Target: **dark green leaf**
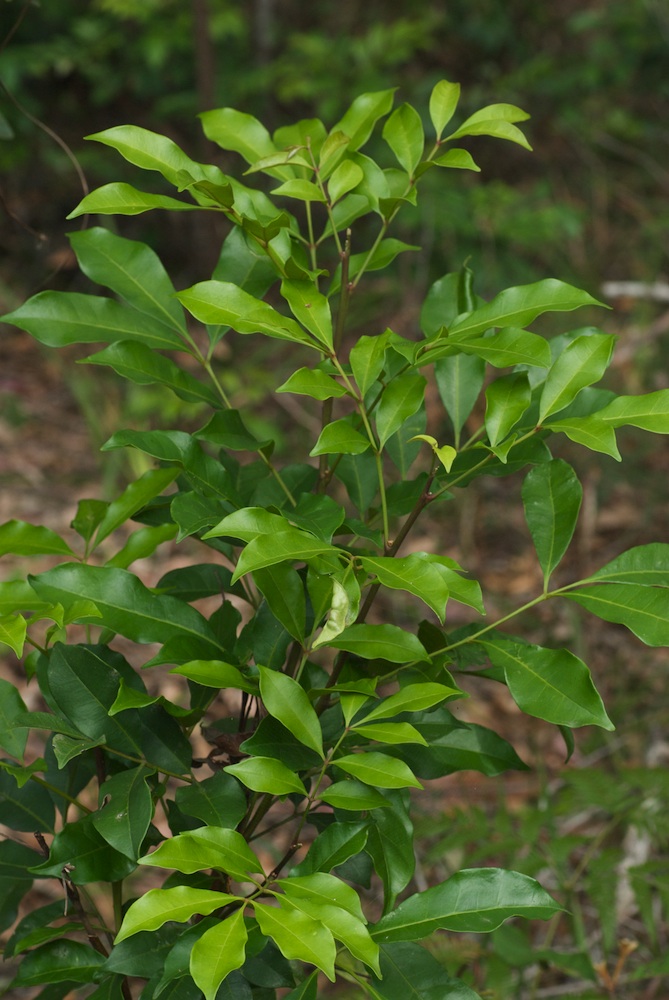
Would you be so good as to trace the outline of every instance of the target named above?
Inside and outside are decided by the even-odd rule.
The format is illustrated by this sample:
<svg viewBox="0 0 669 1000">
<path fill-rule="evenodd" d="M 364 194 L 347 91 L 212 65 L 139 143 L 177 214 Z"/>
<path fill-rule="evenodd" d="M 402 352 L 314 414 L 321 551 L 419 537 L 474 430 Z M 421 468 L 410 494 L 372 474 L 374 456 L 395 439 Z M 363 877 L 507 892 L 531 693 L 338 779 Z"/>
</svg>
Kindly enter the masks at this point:
<svg viewBox="0 0 669 1000">
<path fill-rule="evenodd" d="M 109 366 L 118 374 L 132 382 L 142 385 L 158 383 L 167 386 L 180 398 L 191 403 L 204 403 L 215 407 L 220 404 L 220 400 L 212 389 L 176 364 L 143 343 L 128 340 L 114 343 L 101 351 L 82 359 L 82 363 Z"/>
<path fill-rule="evenodd" d="M 530 470 L 523 483 L 522 496 L 526 518 L 544 576 L 544 584 L 547 589 L 550 576 L 562 558 L 572 538 L 575 529 L 583 495 L 581 484 L 572 467 L 559 458 L 550 462 L 539 465 Z"/>
<path fill-rule="evenodd" d="M 153 817 L 153 804 L 151 794 L 146 782 L 152 772 L 141 766 L 111 776 L 101 785 L 99 794 L 103 803 L 98 812 L 94 813 L 92 822 L 97 831 L 114 849 L 135 861 L 139 855 L 141 846 Z"/>
<path fill-rule="evenodd" d="M 422 644 L 413 634 L 393 625 L 360 625 L 351 625 L 334 638 L 329 641 L 329 645 L 338 649 L 346 650 L 367 659 L 379 658 L 398 663 L 406 663 L 414 660 L 421 661 L 429 658 Z"/>
<path fill-rule="evenodd" d="M 539 422 L 544 422 L 546 418 L 563 409 L 572 402 L 581 390 L 599 380 L 609 365 L 616 337 L 606 334 L 581 335 L 570 342 L 558 356 L 548 373 L 541 396 Z"/>
<path fill-rule="evenodd" d="M 611 583 L 595 586 L 589 586 L 562 596 L 579 604 L 603 620 L 624 625 L 646 644 L 652 646 L 669 646 L 669 604 L 665 588 L 648 587 L 632 583 Z"/>
<path fill-rule="evenodd" d="M 342 418 L 330 422 L 323 428 L 314 446 L 309 453 L 312 457 L 325 454 L 357 455 L 369 450 L 370 440 L 353 427 L 350 418 Z"/>
<path fill-rule="evenodd" d="M 652 543 L 651 544 L 638 546 L 628 550 L 595 572 L 589 579 L 595 581 L 647 585 L 669 586 L 669 543 Z"/>
<path fill-rule="evenodd" d="M 54 984 L 59 982 L 82 983 L 92 983 L 105 960 L 104 956 L 89 945 L 64 938 L 58 941 L 50 942 L 32 951 L 23 959 L 16 976 L 10 985 L 20 989 L 43 984 Z"/>
<path fill-rule="evenodd" d="M 44 787 L 29 779 L 22 787 L 18 786 L 14 776 L 1 769 L 0 774 L 0 812 L 3 824 L 17 831 L 33 832 L 37 830 L 43 832 L 53 832 L 54 828 L 55 812 L 53 802 L 49 793 Z"/>
<path fill-rule="evenodd" d="M 98 834 L 93 824 L 93 815 L 88 815 L 78 821 L 67 824 L 53 839 L 48 859 L 32 869 L 36 875 L 61 878 L 64 865 L 73 866 L 68 870 L 71 881 L 78 886 L 98 881 L 110 882 L 125 879 L 135 868 L 137 864 L 115 850 Z"/>
<path fill-rule="evenodd" d="M 434 368 L 439 394 L 454 428 L 457 439 L 476 402 L 484 382 L 485 364 L 482 359 L 474 355 L 457 354 L 453 357 L 441 358 L 435 362 Z"/>
<path fill-rule="evenodd" d="M 369 827 L 366 822 L 335 822 L 315 838 L 310 847 L 307 856 L 294 870 L 296 875 L 303 876 L 318 872 L 329 872 L 363 850 L 367 840 Z"/>
<path fill-rule="evenodd" d="M 395 942 L 391 945 L 381 945 L 380 957 L 382 980 L 373 979 L 373 1000 L 481 1000 L 478 994 L 460 980 L 450 976 L 442 964 L 430 952 L 418 945 L 407 942 Z"/>
<path fill-rule="evenodd" d="M 23 521 L 12 520 L 0 525 L 0 556 L 7 554 L 27 556 L 46 554 L 66 555 L 72 556 L 73 552 L 61 537 L 50 529 L 45 527 L 33 525 Z"/>
<path fill-rule="evenodd" d="M 255 583 L 265 598 L 273 614 L 294 639 L 302 641 L 305 635 L 306 617 L 306 603 L 303 580 L 294 568 L 284 563 L 255 570 L 253 575 Z"/>
</svg>

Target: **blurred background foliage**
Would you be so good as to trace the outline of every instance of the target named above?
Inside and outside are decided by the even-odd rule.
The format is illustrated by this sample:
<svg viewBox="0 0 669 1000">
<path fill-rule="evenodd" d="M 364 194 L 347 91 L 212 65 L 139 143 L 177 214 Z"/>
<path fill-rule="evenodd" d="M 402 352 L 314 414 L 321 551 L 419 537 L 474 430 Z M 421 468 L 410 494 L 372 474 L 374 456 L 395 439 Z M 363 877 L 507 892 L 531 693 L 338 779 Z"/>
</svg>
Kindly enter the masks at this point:
<svg viewBox="0 0 669 1000">
<path fill-rule="evenodd" d="M 4 203 L 2 279 L 13 284 L 15 271 L 37 285 L 65 256 L 65 217 L 81 197 L 81 184 L 70 160 L 42 123 L 71 147 L 92 186 L 114 179 L 132 180 L 132 169 L 82 136 L 124 122 L 168 133 L 192 155 L 220 162 L 220 152 L 202 138 L 196 115 L 207 107 L 234 106 L 259 116 L 271 128 L 314 114 L 331 124 L 359 92 L 399 86 L 398 97 L 426 110 L 431 87 L 443 77 L 463 84 L 462 116 L 495 100 L 518 104 L 532 115 L 529 132 L 535 151 L 478 140 L 475 151 L 483 173 L 425 177 L 420 208 L 404 217 L 405 237 L 431 249 L 429 273 L 412 273 L 413 261 L 405 264 L 418 297 L 432 279 L 471 256 L 474 270 L 484 275 L 479 291 L 489 295 L 501 286 L 554 274 L 595 291 L 603 279 L 654 280 L 665 272 L 669 237 L 669 7 L 664 0 L 557 0 L 547 5 L 524 0 L 446 0 L 432 5 L 374 0 L 167 0 L 1 0 L 0 73 L 4 141 L 0 142 L 1 195 Z M 172 264 L 187 283 L 211 263 L 200 219 L 169 219 L 159 213 L 128 223 L 126 233 L 168 245 Z"/>
</svg>

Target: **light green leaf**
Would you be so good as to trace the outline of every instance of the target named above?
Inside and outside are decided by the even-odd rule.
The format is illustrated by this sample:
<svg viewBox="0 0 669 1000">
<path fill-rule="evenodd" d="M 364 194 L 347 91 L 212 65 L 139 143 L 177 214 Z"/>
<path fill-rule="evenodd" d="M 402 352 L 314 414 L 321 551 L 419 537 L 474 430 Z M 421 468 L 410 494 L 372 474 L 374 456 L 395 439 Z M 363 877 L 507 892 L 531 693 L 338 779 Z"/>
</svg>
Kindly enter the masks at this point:
<svg viewBox="0 0 669 1000">
<path fill-rule="evenodd" d="M 263 534 L 274 534 L 289 530 L 290 526 L 286 519 L 282 516 L 271 512 L 261 507 L 248 507 L 237 510 L 220 520 L 211 531 L 203 535 L 203 539 L 228 535 L 249 542 Z"/>
<path fill-rule="evenodd" d="M 545 425 L 547 429 L 564 433 L 569 439 L 594 451 L 606 454 L 618 461 L 622 460 L 617 445 L 615 431 L 613 427 L 600 420 L 597 412 L 593 416 L 573 417 L 549 421 Z"/>
<path fill-rule="evenodd" d="M 637 396 L 618 396 L 602 409 L 597 411 L 596 416 L 608 426 L 617 427 L 627 425 L 637 427 L 651 432 L 665 434 L 669 433 L 669 388 L 650 393 Z"/>
<path fill-rule="evenodd" d="M 231 972 L 241 967 L 245 960 L 248 934 L 244 918 L 243 905 L 230 916 L 210 928 L 194 943 L 190 959 L 190 973 L 195 983 L 204 994 L 207 1000 L 215 1000 L 220 985 Z"/>
<path fill-rule="evenodd" d="M 460 98 L 460 85 L 446 80 L 441 80 L 436 84 L 431 93 L 429 104 L 430 117 L 436 133 L 436 139 L 440 139 L 444 129 L 453 116 Z"/>
<path fill-rule="evenodd" d="M 333 764 L 364 783 L 375 787 L 386 788 L 423 787 L 413 774 L 409 767 L 402 761 L 375 751 L 369 751 L 362 753 L 348 755 L 334 760 Z"/>
<path fill-rule="evenodd" d="M 362 851 L 365 847 L 368 836 L 369 824 L 365 821 L 346 822 L 339 821 L 328 827 L 316 837 L 310 847 L 306 858 L 296 867 L 295 872 L 300 876 L 320 872 L 330 872 L 332 868 L 339 866 Z"/>
<path fill-rule="evenodd" d="M 513 327 L 505 327 L 489 336 L 479 337 L 452 335 L 446 339 L 433 342 L 434 347 L 421 357 L 421 364 L 425 359 L 429 362 L 449 352 L 455 351 L 480 357 L 495 367 L 509 367 L 517 365 L 525 365 L 549 368 L 551 361 L 551 354 L 548 342 L 543 338 L 524 330 Z"/>
<path fill-rule="evenodd" d="M 341 418 L 325 425 L 316 443 L 309 453 L 312 457 L 324 454 L 363 454 L 370 446 L 370 440 L 352 427 L 349 418 Z"/>
<path fill-rule="evenodd" d="M 260 666 L 260 693 L 267 712 L 280 722 L 303 744 L 313 750 L 322 758 L 323 754 L 323 741 L 319 719 L 305 691 L 297 681 L 283 673 Z"/>
<path fill-rule="evenodd" d="M 224 771 L 234 775 L 242 784 L 253 791 L 273 794 L 279 796 L 295 793 L 306 796 L 306 789 L 295 773 L 280 761 L 273 758 L 257 756 L 245 759 L 235 764 L 224 767 Z"/>
<path fill-rule="evenodd" d="M 167 386 L 180 398 L 192 403 L 205 403 L 216 408 L 221 402 L 212 389 L 163 355 L 159 354 L 143 343 L 132 341 L 120 341 L 112 344 L 101 351 L 82 359 L 79 363 L 109 366 L 122 377 L 141 385 L 158 383 Z"/>
<path fill-rule="evenodd" d="M 429 162 L 440 167 L 471 170 L 479 173 L 481 169 L 476 163 L 471 155 L 467 150 L 459 148 L 452 148 Z"/>
<path fill-rule="evenodd" d="M 152 348 L 186 350 L 184 343 L 178 334 L 162 323 L 114 299 L 72 292 L 44 291 L 34 296 L 17 309 L 3 317 L 4 321 L 15 325 L 27 331 L 40 342 L 51 347 L 61 347 L 76 343 L 113 342 L 123 340 L 137 340 Z"/>
<path fill-rule="evenodd" d="M 101 186 L 85 196 L 77 206 L 66 218 L 70 220 L 85 215 L 116 215 L 135 216 L 151 210 L 160 209 L 172 211 L 190 211 L 199 210 L 200 206 L 196 204 L 179 200 L 166 195 L 160 195 L 142 191 L 127 183 L 121 182 L 113 182 Z"/>
<path fill-rule="evenodd" d="M 177 297 L 193 316 L 206 324 L 221 324 L 230 327 L 240 334 L 262 333 L 273 338 L 304 344 L 318 349 L 318 345 L 306 334 L 295 320 L 284 316 L 267 303 L 260 300 L 230 282 L 209 280 L 201 282 L 179 293 Z"/>
<path fill-rule="evenodd" d="M 611 583 L 585 587 L 575 592 L 561 595 L 579 604 L 603 620 L 624 625 L 646 644 L 652 646 L 669 646 L 669 603 L 665 589 L 645 586 L 633 583 Z"/>
<path fill-rule="evenodd" d="M 253 695 L 257 695 L 257 685 L 243 676 L 238 668 L 228 663 L 217 660 L 193 660 L 173 668 L 170 672 L 186 677 L 196 683 L 206 686 L 223 689 L 230 688 L 241 690 Z"/>
<path fill-rule="evenodd" d="M 238 561 L 232 580 L 232 584 L 247 573 L 285 561 L 308 561 L 322 554 L 333 554 L 338 551 L 331 545 L 318 539 L 311 535 L 296 528 L 289 527 L 273 535 L 263 534 L 251 540 L 244 549 Z"/>
<path fill-rule="evenodd" d="M 526 518 L 544 576 L 544 586 L 546 590 L 551 575 L 561 560 L 573 536 L 582 500 L 583 492 L 580 482 L 572 467 L 559 458 L 532 468 L 525 478 L 522 489 L 522 497 Z"/>
<path fill-rule="evenodd" d="M 334 904 L 347 912 L 360 921 L 365 921 L 358 893 L 350 886 L 339 878 L 331 874 L 323 872 L 318 872 L 310 875 L 280 879 L 276 882 L 291 900 L 303 899 L 308 900 L 315 905 L 324 904 Z"/>
<path fill-rule="evenodd" d="M 335 905 L 330 901 L 314 900 L 301 896 L 289 895 L 290 902 L 296 907 L 322 923 L 330 930 L 336 940 L 341 941 L 352 955 L 380 974 L 379 961 L 379 947 L 370 935 L 365 922 L 352 915 L 347 910 Z"/>
<path fill-rule="evenodd" d="M 376 625 L 356 624 L 350 626 L 329 642 L 330 646 L 348 651 L 367 659 L 379 658 L 398 663 L 406 663 L 412 661 L 427 661 L 429 657 L 424 647 L 415 635 L 396 626 L 387 624 Z"/>
<path fill-rule="evenodd" d="M 154 170 L 160 173 L 174 186 L 181 190 L 184 177 L 190 175 L 194 180 L 207 179 L 214 182 L 224 177 L 218 168 L 197 163 L 188 157 L 171 139 L 140 127 L 129 125 L 121 125 L 85 137 L 89 140 L 98 141 L 115 149 L 127 160 L 143 169 Z"/>
<path fill-rule="evenodd" d="M 271 191 L 272 195 L 292 198 L 300 201 L 325 203 L 326 199 L 325 196 L 318 185 L 305 179 L 289 179 Z"/>
<path fill-rule="evenodd" d="M 531 146 L 521 130 L 508 121 L 495 119 L 472 122 L 470 118 L 470 124 L 465 123 L 448 137 L 449 141 L 469 135 L 481 135 L 504 139 L 514 142 L 531 151 Z"/>
<path fill-rule="evenodd" d="M 389 802 L 382 794 L 372 787 L 350 779 L 333 783 L 319 796 L 321 800 L 338 809 L 358 811 L 389 807 Z"/>
<path fill-rule="evenodd" d="M 46 527 L 34 525 L 24 521 L 16 520 L 10 520 L 0 526 L 0 556 L 7 554 L 26 556 L 49 554 L 73 556 L 73 552 L 63 539 L 54 531 Z"/>
<path fill-rule="evenodd" d="M 322 400 L 346 395 L 346 389 L 326 373 L 317 369 L 302 367 L 292 374 L 287 381 L 277 388 L 276 392 L 289 392 L 306 395 L 318 400 Z"/>
<path fill-rule="evenodd" d="M 494 868 L 468 869 L 457 872 L 444 883 L 412 896 L 399 905 L 395 911 L 384 916 L 372 930 L 372 937 L 381 942 L 408 941 L 422 940 L 438 929 L 469 933 L 491 932 L 510 916 L 521 916 L 532 919 L 548 919 L 561 910 L 560 906 L 547 894 L 535 880 L 521 873 Z"/>
<path fill-rule="evenodd" d="M 178 533 L 178 527 L 174 522 L 161 525 L 149 526 L 139 529 L 130 535 L 125 545 L 110 558 L 105 565 L 126 569 L 137 560 L 147 558 L 152 555 L 164 542 L 174 539 Z"/>
<path fill-rule="evenodd" d="M 397 692 L 376 703 L 375 707 L 363 718 L 357 721 L 356 725 L 366 724 L 375 720 L 387 719 L 406 711 L 422 711 L 433 707 L 449 699 L 462 696 L 462 692 L 457 689 L 442 684 L 431 682 L 408 684 Z"/>
<path fill-rule="evenodd" d="M 338 133 L 343 133 L 348 139 L 346 145 L 349 150 L 357 150 L 366 143 L 377 121 L 389 112 L 393 104 L 395 88 L 386 90 L 361 94 L 353 102 L 340 121 L 331 129 L 329 137 L 331 140 Z M 326 148 L 328 141 L 327 139 L 321 152 L 321 165 L 326 158 L 331 159 L 330 149 Z"/>
<path fill-rule="evenodd" d="M 252 115 L 227 107 L 203 112 L 199 115 L 205 135 L 224 149 L 239 153 L 251 165 L 262 158 L 271 156 L 278 151 L 269 133 L 259 120 Z M 275 176 L 292 176 L 292 171 L 287 173 L 283 171 Z"/>
<path fill-rule="evenodd" d="M 620 555 L 595 572 L 588 580 L 593 581 L 621 583 L 629 583 L 648 586 L 653 585 L 669 587 L 669 543 L 651 543 L 650 544 L 633 547 Z"/>
<path fill-rule="evenodd" d="M 500 442 L 504 440 L 529 407 L 531 399 L 531 390 L 526 372 L 519 372 L 499 377 L 487 386 L 486 393 L 486 405 L 485 424 L 491 446 L 495 446 Z"/>
<path fill-rule="evenodd" d="M 388 340 L 389 330 L 383 334 L 375 337 L 363 335 L 359 338 L 355 346 L 351 349 L 349 359 L 352 372 L 362 397 L 364 397 L 383 369 L 386 346 Z"/>
<path fill-rule="evenodd" d="M 484 646 L 493 665 L 504 670 L 506 682 L 510 692 L 519 707 L 528 714 L 558 725 L 564 725 L 573 728 L 588 725 L 596 725 L 607 730 L 615 729 L 608 716 L 585 663 L 567 649 L 552 649 L 500 639 L 479 641 Z"/>
<path fill-rule="evenodd" d="M 382 136 L 392 150 L 403 169 L 411 176 L 422 159 L 425 144 L 425 140 L 421 118 L 417 111 L 407 102 L 398 107 L 386 121 L 383 129 Z"/>
<path fill-rule="evenodd" d="M 546 418 L 568 406 L 583 388 L 592 384 L 600 379 L 608 367 L 616 339 L 613 335 L 603 334 L 593 334 L 580 336 L 571 341 L 558 356 L 548 373 L 541 396 L 539 422 L 542 423 Z"/>
<path fill-rule="evenodd" d="M 22 657 L 27 631 L 27 624 L 25 619 L 20 615 L 9 615 L 7 616 L 0 616 L 0 645 L 3 644 L 11 648 L 17 657 Z"/>
<path fill-rule="evenodd" d="M 231 829 L 220 827 L 207 826 L 180 834 L 165 841 L 151 854 L 140 858 L 137 863 L 172 869 L 188 874 L 212 868 L 225 872 L 240 881 L 247 881 L 252 874 L 263 872 L 262 865 L 241 834 Z"/>
<path fill-rule="evenodd" d="M 89 279 L 110 289 L 140 311 L 149 315 L 185 336 L 186 328 L 183 311 L 175 299 L 175 289 L 157 254 L 145 244 L 124 238 L 100 226 L 69 234 L 69 239 L 82 270 Z"/>
<path fill-rule="evenodd" d="M 150 889 L 133 902 L 126 912 L 115 940 L 115 945 L 139 931 L 154 931 L 168 921 L 185 922 L 195 915 L 205 916 L 226 905 L 241 898 L 225 893 L 181 885 L 167 889 Z"/>
<path fill-rule="evenodd" d="M 294 316 L 314 337 L 331 350 L 333 345 L 332 319 L 328 299 L 321 293 L 317 289 L 312 281 L 304 280 L 284 280 L 281 285 L 281 294 L 288 303 Z"/>
<path fill-rule="evenodd" d="M 389 437 L 397 431 L 407 419 L 417 411 L 423 402 L 425 391 L 426 381 L 422 376 L 414 374 L 407 374 L 396 377 L 392 380 L 384 391 L 375 412 L 375 421 L 381 447 L 385 445 Z"/>
<path fill-rule="evenodd" d="M 262 932 L 273 940 L 286 958 L 310 963 L 322 970 L 331 981 L 335 981 L 334 964 L 336 949 L 332 932 L 319 921 L 306 913 L 291 906 L 274 907 L 255 902 L 255 916 Z"/>
<path fill-rule="evenodd" d="M 364 175 L 361 167 L 356 163 L 351 160 L 346 159 L 339 163 L 331 175 L 328 182 L 328 192 L 331 204 L 335 203 L 346 194 L 353 190 L 362 180 Z"/>
<path fill-rule="evenodd" d="M 427 742 L 414 726 L 408 723 L 380 723 L 369 725 L 363 725 L 364 719 L 350 727 L 358 735 L 376 742 L 393 745 L 407 743 L 417 743 L 427 746 Z"/>
</svg>

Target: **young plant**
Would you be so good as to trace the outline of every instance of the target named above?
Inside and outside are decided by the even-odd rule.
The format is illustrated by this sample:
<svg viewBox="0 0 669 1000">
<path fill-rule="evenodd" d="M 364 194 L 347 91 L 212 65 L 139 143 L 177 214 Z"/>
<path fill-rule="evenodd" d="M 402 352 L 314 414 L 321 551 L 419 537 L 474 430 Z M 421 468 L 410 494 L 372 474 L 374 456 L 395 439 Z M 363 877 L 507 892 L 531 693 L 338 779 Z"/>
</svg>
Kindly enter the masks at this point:
<svg viewBox="0 0 669 1000">
<path fill-rule="evenodd" d="M 554 279 L 504 290 L 487 303 L 475 293 L 467 267 L 433 284 L 412 337 L 373 327 L 354 340 L 348 329 L 349 305 L 368 275 L 412 248 L 388 234 L 399 211 L 416 203 L 421 178 L 433 168 L 479 169 L 458 138 L 484 135 L 529 145 L 516 124 L 528 116 L 507 103 L 481 109 L 445 136 L 458 104 L 459 86 L 443 81 L 432 91 L 427 146 L 421 115 L 407 103 L 395 108 L 393 90 L 360 95 L 329 132 L 318 119 L 269 132 L 255 118 L 227 107 L 201 115 L 206 136 L 247 160 L 250 185 L 191 159 L 168 138 L 133 126 L 114 127 L 91 137 L 174 186 L 175 197 L 113 182 L 89 194 L 71 215 L 135 215 L 150 209 L 217 212 L 231 223 L 212 277 L 177 293 L 154 250 L 97 226 L 71 235 L 83 273 L 113 295 L 42 292 L 4 318 L 48 345 L 107 344 L 86 359 L 135 382 L 168 385 L 181 399 L 211 411 L 197 431 L 119 429 L 102 449 L 139 448 L 152 466 L 113 501 L 80 500 L 70 542 L 46 528 L 12 520 L 0 529 L 2 553 L 63 556 L 56 567 L 0 586 L 2 640 L 25 661 L 26 676 L 43 698 L 43 710 L 28 710 L 14 684 L 2 680 L 2 821 L 17 833 L 0 843 L 2 928 L 9 928 L 34 880 L 54 880 L 56 901 L 25 911 L 7 944 L 8 957 L 22 956 L 13 987 L 46 986 L 49 999 L 95 983 L 95 999 L 317 998 L 323 978 L 348 980 L 373 1000 L 415 997 L 476 997 L 419 943 L 437 931 L 490 932 L 512 915 L 548 919 L 561 908 L 530 876 L 494 868 L 469 868 L 424 891 L 412 891 L 414 851 L 410 796 L 424 781 L 472 767 L 490 775 L 526 766 L 504 738 L 451 714 L 462 673 L 505 684 L 521 710 L 561 727 L 569 749 L 574 726 L 613 728 L 585 663 L 567 649 L 539 647 L 508 631 L 511 622 L 545 601 L 563 600 L 625 625 L 649 645 L 669 644 L 669 544 L 652 544 L 624 553 L 583 581 L 553 580 L 574 531 L 583 492 L 573 468 L 549 450 L 565 438 L 618 459 L 615 430 L 623 424 L 669 433 L 669 389 L 634 398 L 594 387 L 610 363 L 614 338 L 587 326 L 548 340 L 528 329 L 541 314 L 597 305 L 591 295 Z M 415 551 L 405 543 L 426 512 L 443 547 L 455 547 L 447 503 L 480 476 L 523 473 L 522 496 L 544 581 L 536 597 L 495 621 L 486 620 L 480 585 L 442 551 Z M 279 339 L 295 358 L 294 371 L 275 391 L 300 395 L 321 413 L 321 431 L 303 455 L 276 456 L 272 441 L 258 439 L 228 398 L 216 347 L 229 332 Z M 129 566 L 188 538 L 202 553 L 148 587 Z M 429 376 L 435 379 L 443 407 L 427 426 L 425 395 Z M 423 622 L 392 602 L 399 590 L 427 608 Z M 361 151 L 383 118 L 381 163 Z M 467 605 L 470 625 L 449 627 L 448 601 Z M 171 700 L 143 676 L 169 666 Z M 45 732 L 42 755 L 26 754 L 27 734 Z"/>
</svg>

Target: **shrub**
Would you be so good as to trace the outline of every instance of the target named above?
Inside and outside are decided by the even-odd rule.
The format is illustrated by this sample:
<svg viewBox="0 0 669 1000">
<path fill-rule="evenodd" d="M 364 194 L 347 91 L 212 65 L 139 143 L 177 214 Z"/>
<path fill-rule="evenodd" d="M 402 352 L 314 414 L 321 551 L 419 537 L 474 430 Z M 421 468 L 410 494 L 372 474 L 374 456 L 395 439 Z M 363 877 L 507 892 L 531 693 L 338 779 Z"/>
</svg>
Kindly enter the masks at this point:
<svg viewBox="0 0 669 1000">
<path fill-rule="evenodd" d="M 393 109 L 393 90 L 360 95 L 332 130 L 311 119 L 270 133 L 250 115 L 226 108 L 201 115 L 206 136 L 250 163 L 246 174 L 274 185 L 270 194 L 192 160 L 166 136 L 124 125 L 91 136 L 175 187 L 177 197 L 113 182 L 89 194 L 70 216 L 142 213 L 150 209 L 216 212 L 231 223 L 212 277 L 178 293 L 153 249 L 97 226 L 70 237 L 82 271 L 113 295 L 41 292 L 5 318 L 47 345 L 108 344 L 85 359 L 140 384 L 159 383 L 210 415 L 196 431 L 119 429 L 102 449 L 137 448 L 151 465 L 111 503 L 84 498 L 72 523 L 74 546 L 50 529 L 14 520 L 0 528 L 2 553 L 63 557 L 52 569 L 0 585 L 1 637 L 25 662 L 26 676 L 43 698 L 43 710 L 28 711 L 16 686 L 2 680 L 2 820 L 17 833 L 0 844 L 4 888 L 0 919 L 9 928 L 34 880 L 61 880 L 63 898 L 25 913 L 9 939 L 8 956 L 22 956 L 13 987 L 48 985 L 49 999 L 93 983 L 95 1000 L 133 996 L 133 980 L 142 978 L 141 999 L 317 997 L 319 977 L 348 979 L 370 998 L 477 996 L 418 943 L 437 931 L 490 932 L 512 915 L 546 919 L 561 908 L 530 876 L 495 868 L 467 868 L 423 891 L 411 892 L 415 855 L 409 793 L 425 781 L 470 768 L 492 775 L 526 766 L 501 735 L 452 715 L 462 674 L 505 684 L 520 710 L 561 727 L 569 753 L 574 726 L 613 728 L 585 663 L 568 649 L 539 647 L 508 631 L 508 623 L 548 600 L 563 600 L 630 629 L 650 646 L 669 643 L 669 545 L 650 544 L 627 551 L 583 581 L 553 581 L 575 529 L 582 491 L 575 471 L 549 448 L 565 439 L 618 459 L 615 430 L 622 425 L 669 432 L 669 390 L 628 397 L 595 387 L 609 365 L 615 338 L 588 326 L 548 339 L 526 329 L 542 314 L 598 305 L 589 294 L 554 279 L 504 290 L 487 303 L 477 295 L 467 266 L 431 286 L 415 337 L 368 325 L 369 334 L 351 335 L 349 307 L 363 279 L 411 248 L 388 234 L 398 212 L 415 203 L 422 176 L 431 169 L 479 169 L 458 138 L 485 135 L 528 145 L 517 124 L 528 116 L 507 103 L 483 108 L 446 136 L 460 90 L 444 80 L 431 93 L 428 153 L 421 115 L 407 103 Z M 480 586 L 445 550 L 457 548 L 448 502 L 480 477 L 523 474 L 524 513 L 544 580 L 535 598 L 488 623 Z M 216 347 L 229 332 L 274 338 L 295 360 L 292 373 L 275 391 L 296 394 L 321 411 L 320 434 L 300 453 L 282 457 L 253 431 L 253 415 L 230 405 Z M 189 561 L 148 587 L 129 566 L 185 539 Z M 406 542 L 427 510 L 442 542 L 440 551 L 414 551 Z M 360 152 L 383 117 L 381 162 Z M 30 730 L 46 733 L 41 756 L 24 758 Z M 450 626 L 448 601 L 464 604 L 470 623 Z M 171 685 L 144 683 L 145 672 L 168 667 Z M 425 402 L 429 378 L 439 392 L 428 427 Z M 170 872 L 146 891 L 155 869 Z"/>
</svg>

